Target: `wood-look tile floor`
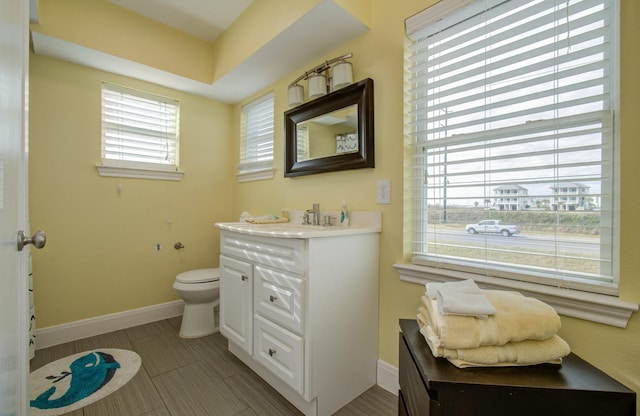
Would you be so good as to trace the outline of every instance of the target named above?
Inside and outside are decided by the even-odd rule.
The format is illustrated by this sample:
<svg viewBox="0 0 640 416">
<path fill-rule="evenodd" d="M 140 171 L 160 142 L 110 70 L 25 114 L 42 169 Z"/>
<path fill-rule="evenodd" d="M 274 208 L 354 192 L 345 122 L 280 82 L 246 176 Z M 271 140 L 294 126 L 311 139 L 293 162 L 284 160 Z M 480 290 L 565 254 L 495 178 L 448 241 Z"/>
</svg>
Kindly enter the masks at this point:
<svg viewBox="0 0 640 416">
<path fill-rule="evenodd" d="M 178 317 L 37 350 L 35 358 L 31 362 L 31 371 L 65 356 L 97 348 L 121 348 L 135 351 L 142 357 L 142 368 L 132 380 L 114 393 L 84 408 L 68 413 L 69 416 L 212 416 L 222 415 L 256 416 L 302 415 L 298 410 L 227 350 L 227 340 L 219 333 L 196 339 L 182 339 L 177 335 L 182 318 Z M 341 416 L 386 416 L 397 415 L 397 396 L 375 385 L 335 414 Z"/>
</svg>

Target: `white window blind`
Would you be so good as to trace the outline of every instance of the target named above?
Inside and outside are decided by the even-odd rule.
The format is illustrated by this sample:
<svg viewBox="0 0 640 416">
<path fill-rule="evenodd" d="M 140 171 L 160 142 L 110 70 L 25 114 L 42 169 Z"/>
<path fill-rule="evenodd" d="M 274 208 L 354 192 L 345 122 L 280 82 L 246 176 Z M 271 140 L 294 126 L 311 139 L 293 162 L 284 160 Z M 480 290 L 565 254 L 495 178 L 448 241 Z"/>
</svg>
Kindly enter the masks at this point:
<svg viewBox="0 0 640 416">
<path fill-rule="evenodd" d="M 480 0 L 476 1 L 444 0 L 435 11 L 437 18 L 430 18 L 429 9 L 407 20 L 407 32 L 413 43 L 409 48 L 410 100 L 407 104 L 411 118 L 409 132 L 412 159 L 414 262 L 437 267 L 582 289 L 603 293 L 617 293 L 617 278 L 616 183 L 614 114 L 616 62 L 615 31 L 615 0 Z M 521 232 L 510 237 L 490 233 L 470 234 L 466 226 L 484 220 L 497 220 L 520 227 Z M 447 3 L 456 9 L 444 13 Z"/>
<path fill-rule="evenodd" d="M 297 151 L 297 161 L 301 161 L 308 160 L 310 157 L 309 134 L 309 127 L 300 124 L 299 123 L 297 127 L 296 145 Z"/>
<path fill-rule="evenodd" d="M 102 83 L 102 157 L 103 165 L 128 168 L 176 171 L 178 163 L 179 115 L 179 101 L 107 83 Z"/>
<path fill-rule="evenodd" d="M 273 167 L 274 120 L 274 102 L 273 93 L 270 93 L 242 107 L 241 117 L 241 140 L 239 170 L 240 174 L 248 172 L 265 170 L 270 172 Z"/>
</svg>

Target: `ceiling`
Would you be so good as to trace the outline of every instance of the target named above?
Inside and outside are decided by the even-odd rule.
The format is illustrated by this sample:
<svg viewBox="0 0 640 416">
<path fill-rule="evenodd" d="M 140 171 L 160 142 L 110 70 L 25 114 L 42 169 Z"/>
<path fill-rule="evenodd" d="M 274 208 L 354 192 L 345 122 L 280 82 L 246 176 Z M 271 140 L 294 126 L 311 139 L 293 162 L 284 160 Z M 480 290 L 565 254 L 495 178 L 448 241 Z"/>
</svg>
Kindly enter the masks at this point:
<svg viewBox="0 0 640 416">
<path fill-rule="evenodd" d="M 204 40 L 212 42 L 251 4 L 253 0 L 139 0 L 134 1 L 128 0 L 108 0 L 112 3 L 167 25 Z"/>
<path fill-rule="evenodd" d="M 317 65 L 320 58 L 346 42 L 366 32 L 369 28 L 359 19 L 332 0 L 321 0 L 305 14 L 267 42 L 260 48 L 212 83 L 208 84 L 135 62 L 107 53 L 32 30 L 31 37 L 35 53 L 138 79 L 213 99 L 218 101 L 235 104 L 261 91 L 297 69 Z M 259 0 L 108 0 L 112 3 L 207 41 L 212 42 L 242 14 L 253 3 Z M 37 8 L 32 14 L 32 22 L 38 23 Z M 331 22 L 331 30 L 327 30 L 327 22 Z"/>
</svg>

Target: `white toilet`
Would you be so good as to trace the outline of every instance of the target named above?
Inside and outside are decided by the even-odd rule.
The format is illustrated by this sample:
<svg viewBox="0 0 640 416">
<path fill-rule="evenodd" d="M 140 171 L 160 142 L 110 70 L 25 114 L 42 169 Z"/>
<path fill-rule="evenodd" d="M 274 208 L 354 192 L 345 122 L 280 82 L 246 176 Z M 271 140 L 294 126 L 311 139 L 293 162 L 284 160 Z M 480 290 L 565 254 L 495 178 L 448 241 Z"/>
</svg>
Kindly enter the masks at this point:
<svg viewBox="0 0 640 416">
<path fill-rule="evenodd" d="M 176 292 L 185 303 L 185 306 L 179 335 L 184 338 L 194 338 L 209 335 L 218 331 L 218 326 L 216 322 L 215 310 L 219 304 L 219 285 L 220 273 L 218 268 L 203 269 L 193 270 L 181 273 L 177 276 L 173 286 Z"/>
</svg>

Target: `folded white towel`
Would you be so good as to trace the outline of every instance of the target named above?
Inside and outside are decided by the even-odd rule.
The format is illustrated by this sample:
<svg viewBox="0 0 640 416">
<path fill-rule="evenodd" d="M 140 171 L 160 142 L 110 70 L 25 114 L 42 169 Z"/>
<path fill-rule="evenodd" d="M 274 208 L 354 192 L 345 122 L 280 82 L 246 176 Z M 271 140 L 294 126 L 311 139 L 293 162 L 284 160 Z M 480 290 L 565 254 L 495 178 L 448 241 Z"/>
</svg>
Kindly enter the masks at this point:
<svg viewBox="0 0 640 416">
<path fill-rule="evenodd" d="M 494 315 L 497 311 L 484 294 L 468 293 L 442 289 L 438 289 L 437 298 L 438 309 L 441 315 L 449 315 L 472 316 L 479 319 L 487 319 L 490 315 Z"/>
<path fill-rule="evenodd" d="M 253 217 L 247 217 L 244 221 L 255 224 L 263 224 L 280 223 L 287 222 L 290 220 L 286 217 L 283 217 L 275 215 L 263 215 L 265 216 Z"/>
<path fill-rule="evenodd" d="M 480 294 L 480 290 L 476 283 L 471 279 L 466 280 L 451 282 L 434 282 L 426 284 L 426 292 L 427 296 L 431 299 L 436 299 L 438 290 L 443 289 L 465 293 Z"/>
</svg>

